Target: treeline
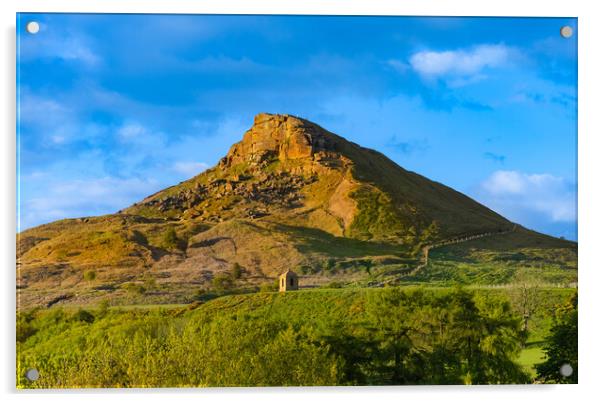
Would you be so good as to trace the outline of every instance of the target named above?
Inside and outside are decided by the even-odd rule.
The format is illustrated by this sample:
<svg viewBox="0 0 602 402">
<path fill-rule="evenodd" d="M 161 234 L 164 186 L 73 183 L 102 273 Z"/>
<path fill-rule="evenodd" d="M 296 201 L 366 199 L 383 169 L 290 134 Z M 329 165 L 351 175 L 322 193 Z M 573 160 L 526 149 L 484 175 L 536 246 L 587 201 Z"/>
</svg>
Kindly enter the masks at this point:
<svg viewBox="0 0 602 402">
<path fill-rule="evenodd" d="M 90 310 L 68 311 L 56 308 L 19 314 L 17 330 L 18 368 L 17 379 L 19 387 L 162 387 L 423 384 L 486 384 L 531 382 L 530 377 L 514 362 L 526 335 L 521 329 L 521 319 L 513 313 L 509 301 L 499 296 L 486 296 L 459 289 L 447 292 L 435 292 L 423 289 L 405 290 L 392 288 L 370 293 L 363 303 L 354 305 L 350 315 L 332 313 L 316 315 L 307 320 L 288 319 L 284 314 L 258 314 L 234 308 L 208 313 L 202 305 L 195 310 L 178 309 L 124 310 L 101 308 Z M 40 379 L 32 383 L 24 377 L 28 368 L 37 368 Z M 315 302 L 320 298 L 312 297 L 307 302 Z"/>
</svg>

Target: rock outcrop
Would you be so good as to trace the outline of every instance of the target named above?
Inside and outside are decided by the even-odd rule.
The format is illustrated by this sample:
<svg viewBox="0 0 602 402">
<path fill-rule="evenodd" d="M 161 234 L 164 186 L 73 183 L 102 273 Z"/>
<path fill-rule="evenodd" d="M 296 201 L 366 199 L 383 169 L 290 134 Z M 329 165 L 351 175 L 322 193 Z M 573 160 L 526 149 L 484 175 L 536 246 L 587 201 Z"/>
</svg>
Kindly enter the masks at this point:
<svg viewBox="0 0 602 402">
<path fill-rule="evenodd" d="M 262 113 L 256 116 L 252 127 L 244 135 L 242 140 L 232 146 L 226 157 L 222 159 L 221 165 L 227 167 L 244 162 L 258 163 L 273 158 L 277 158 L 281 161 L 303 159 L 313 159 L 315 154 L 322 154 L 329 151 L 336 151 L 336 137 L 309 121 L 288 115 L 277 115 Z"/>
</svg>

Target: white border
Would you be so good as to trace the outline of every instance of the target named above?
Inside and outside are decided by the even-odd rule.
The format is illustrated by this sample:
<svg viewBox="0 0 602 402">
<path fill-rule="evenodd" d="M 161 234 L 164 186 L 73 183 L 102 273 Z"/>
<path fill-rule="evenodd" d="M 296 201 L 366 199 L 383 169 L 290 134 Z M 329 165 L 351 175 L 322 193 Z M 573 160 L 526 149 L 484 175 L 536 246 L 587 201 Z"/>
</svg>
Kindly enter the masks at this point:
<svg viewBox="0 0 602 402">
<path fill-rule="evenodd" d="M 600 121 L 602 64 L 599 50 L 602 37 L 602 20 L 595 1 L 568 0 L 564 1 L 550 0 L 543 1 L 507 0 L 490 1 L 476 0 L 417 0 L 413 1 L 373 0 L 300 0 L 295 1 L 241 0 L 236 1 L 148 0 L 55 0 L 51 2 L 36 0 L 2 0 L 2 44 L 1 63 L 2 95 L 0 99 L 3 129 L 1 163 L 3 188 L 0 245 L 4 263 L 1 268 L 3 302 L 2 315 L 0 379 L 4 401 L 42 399 L 49 401 L 102 401 L 114 396 L 122 400 L 160 401 L 172 395 L 186 400 L 228 400 L 239 398 L 267 401 L 278 400 L 303 401 L 309 398 L 326 399 L 364 400 L 373 397 L 383 400 L 481 401 L 485 399 L 492 401 L 524 400 L 567 401 L 598 399 L 602 357 L 598 340 L 600 334 L 602 267 L 596 245 L 600 237 L 602 200 L 600 188 L 600 160 L 602 128 Z M 58 392 L 15 392 L 14 348 L 15 274 L 14 266 L 15 242 L 15 17 L 16 11 L 31 12 L 203 13 L 246 14 L 428 15 L 455 16 L 540 16 L 578 17 L 579 41 L 579 253 L 580 338 L 579 385 L 574 386 L 390 387 L 348 388 L 161 390 L 125 390 Z"/>
</svg>

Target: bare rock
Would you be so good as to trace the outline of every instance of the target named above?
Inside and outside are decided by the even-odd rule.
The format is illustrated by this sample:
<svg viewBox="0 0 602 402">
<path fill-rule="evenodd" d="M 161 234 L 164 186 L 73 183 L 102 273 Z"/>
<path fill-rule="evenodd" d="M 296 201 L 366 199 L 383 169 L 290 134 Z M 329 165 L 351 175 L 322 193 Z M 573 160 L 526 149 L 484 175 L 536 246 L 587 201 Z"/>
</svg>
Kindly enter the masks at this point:
<svg viewBox="0 0 602 402">
<path fill-rule="evenodd" d="M 274 158 L 282 160 L 311 159 L 314 153 L 329 150 L 335 149 L 336 136 L 327 132 L 318 126 L 305 120 L 289 115 L 275 115 L 263 113 L 256 116 L 253 127 L 245 133 L 242 141 L 233 145 L 222 164 L 228 166 L 247 161 L 257 163 Z"/>
</svg>

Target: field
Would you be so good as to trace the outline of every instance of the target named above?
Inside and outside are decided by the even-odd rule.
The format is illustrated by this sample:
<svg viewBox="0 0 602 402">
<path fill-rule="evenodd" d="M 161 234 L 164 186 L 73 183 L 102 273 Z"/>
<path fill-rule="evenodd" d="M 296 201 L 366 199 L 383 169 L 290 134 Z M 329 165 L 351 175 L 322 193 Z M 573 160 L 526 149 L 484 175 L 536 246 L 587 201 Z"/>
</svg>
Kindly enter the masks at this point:
<svg viewBox="0 0 602 402">
<path fill-rule="evenodd" d="M 145 305 L 110 307 L 105 303 L 94 307 L 65 306 L 21 312 L 18 316 L 18 386 L 23 387 L 101 387 L 307 385 L 460 384 L 499 383 L 527 383 L 533 380 L 533 364 L 541 358 L 540 342 L 549 334 L 553 309 L 567 302 L 574 293 L 574 289 L 548 288 L 536 289 L 538 304 L 530 319 L 528 333 L 523 333 L 515 294 L 509 289 L 476 288 L 469 290 L 457 288 L 431 288 L 411 286 L 404 288 L 364 289 L 321 289 L 282 293 L 269 292 L 219 297 L 208 302 L 183 305 Z M 40 370 L 40 380 L 34 383 L 25 379 L 24 374 L 30 366 Z"/>
</svg>

